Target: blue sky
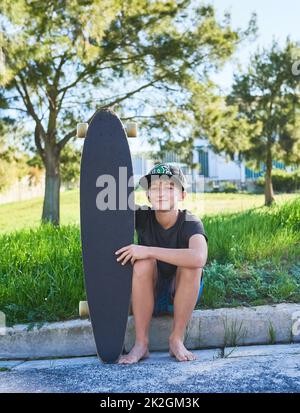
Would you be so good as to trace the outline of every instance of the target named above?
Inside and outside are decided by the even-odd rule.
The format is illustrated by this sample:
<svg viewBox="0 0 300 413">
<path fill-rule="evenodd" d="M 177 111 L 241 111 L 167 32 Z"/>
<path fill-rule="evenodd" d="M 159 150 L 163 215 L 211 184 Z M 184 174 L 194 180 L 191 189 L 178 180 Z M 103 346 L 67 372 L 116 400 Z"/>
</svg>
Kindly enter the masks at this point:
<svg viewBox="0 0 300 413">
<path fill-rule="evenodd" d="M 232 28 L 246 28 L 252 12 L 257 12 L 257 23 L 258 29 L 257 40 L 251 44 L 247 43 L 243 44 L 236 54 L 234 60 L 238 60 L 243 64 L 247 64 L 249 60 L 249 56 L 255 52 L 258 46 L 262 47 L 269 46 L 274 38 L 281 44 L 284 44 L 287 36 L 290 35 L 291 39 L 295 41 L 300 41 L 300 0 L 212 0 L 211 2 L 215 7 L 217 15 L 220 19 L 225 11 L 230 11 L 232 18 Z M 231 62 L 226 64 L 221 73 L 213 77 L 221 86 L 225 90 L 229 90 L 232 80 L 232 75 L 237 63 Z"/>
<path fill-rule="evenodd" d="M 246 67 L 249 61 L 250 55 L 254 53 L 258 48 L 267 47 L 271 45 L 273 37 L 277 40 L 279 44 L 284 44 L 288 34 L 293 41 L 300 41 L 300 0 L 211 0 L 206 2 L 214 5 L 218 19 L 221 21 L 225 11 L 231 12 L 231 24 L 234 29 L 239 28 L 246 29 L 252 13 L 256 11 L 257 17 L 257 23 L 258 29 L 257 38 L 253 43 L 248 42 L 244 43 L 237 51 L 231 62 L 226 63 L 224 67 L 219 73 L 212 76 L 212 79 L 220 85 L 224 93 L 229 92 L 233 78 L 233 74 L 238 62 Z M 130 139 L 130 146 L 132 151 L 137 152 L 141 149 L 146 150 L 150 149 L 146 137 L 140 135 L 140 138 L 136 141 Z"/>
</svg>

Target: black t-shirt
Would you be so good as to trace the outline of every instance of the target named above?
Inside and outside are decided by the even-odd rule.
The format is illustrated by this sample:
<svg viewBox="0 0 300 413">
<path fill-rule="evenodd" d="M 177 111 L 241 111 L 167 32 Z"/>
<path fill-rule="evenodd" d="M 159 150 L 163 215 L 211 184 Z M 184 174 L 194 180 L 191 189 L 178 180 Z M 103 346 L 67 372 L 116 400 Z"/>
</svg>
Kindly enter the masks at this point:
<svg viewBox="0 0 300 413">
<path fill-rule="evenodd" d="M 184 210 L 178 209 L 179 212 L 176 223 L 171 227 L 167 229 L 163 228 L 156 219 L 155 210 L 146 205 L 139 205 L 135 204 L 135 227 L 138 237 L 138 244 L 141 245 L 152 246 L 166 248 L 189 248 L 189 238 L 196 233 L 203 234 L 208 244 L 208 238 L 205 232 L 202 221 L 192 213 L 185 209 Z M 157 260 L 158 271 L 165 276 L 171 276 L 176 272 L 177 266 Z"/>
</svg>

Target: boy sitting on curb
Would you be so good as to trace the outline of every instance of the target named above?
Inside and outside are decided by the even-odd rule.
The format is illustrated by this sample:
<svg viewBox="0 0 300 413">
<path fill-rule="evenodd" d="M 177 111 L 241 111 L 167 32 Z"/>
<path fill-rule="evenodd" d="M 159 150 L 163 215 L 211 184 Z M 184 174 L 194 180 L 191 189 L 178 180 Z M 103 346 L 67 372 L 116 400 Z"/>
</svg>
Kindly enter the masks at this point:
<svg viewBox="0 0 300 413">
<path fill-rule="evenodd" d="M 191 352 L 187 350 L 183 343 L 185 330 L 193 311 L 199 300 L 203 286 L 202 278 L 203 268 L 206 264 L 208 251 L 207 244 L 208 240 L 202 221 L 185 209 L 178 209 L 178 201 L 185 200 L 187 183 L 182 170 L 178 167 L 168 164 L 157 164 L 138 182 L 145 190 L 152 207 L 135 205 L 136 228 L 138 236 L 138 245 L 132 244 L 119 249 L 115 254 L 120 254 L 117 260 L 123 265 L 130 259 L 133 266 L 132 291 L 132 309 L 134 317 L 136 337 L 135 344 L 129 353 L 120 357 L 118 363 L 123 364 L 135 363 L 149 356 L 148 344 L 149 329 L 151 318 L 160 314 L 174 314 L 172 333 L 169 338 L 169 354 L 179 361 L 195 360 L 196 356 Z"/>
</svg>

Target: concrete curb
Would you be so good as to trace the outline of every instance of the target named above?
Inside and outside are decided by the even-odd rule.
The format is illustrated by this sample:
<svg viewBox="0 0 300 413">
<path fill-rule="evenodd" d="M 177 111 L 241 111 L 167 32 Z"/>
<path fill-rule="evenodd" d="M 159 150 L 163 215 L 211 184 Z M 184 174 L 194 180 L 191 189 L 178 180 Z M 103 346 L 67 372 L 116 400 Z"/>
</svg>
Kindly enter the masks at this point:
<svg viewBox="0 0 300 413">
<path fill-rule="evenodd" d="M 225 308 L 210 310 L 195 310 L 189 323 L 185 336 L 185 345 L 190 349 L 196 349 L 213 348 L 261 344 L 290 343 L 300 342 L 300 304 L 284 303 L 283 304 L 248 307 Z M 17 325 L 6 329 L 6 333 L 0 336 L 0 359 L 31 359 L 47 357 L 66 357 L 95 355 L 96 351 L 90 321 L 77 319 L 63 322 L 46 323 L 39 328 L 35 326 L 29 330 L 27 325 Z M 150 341 L 149 346 L 150 351 L 168 351 L 168 338 L 172 330 L 173 316 L 161 316 L 152 318 L 149 337 Z M 125 350 L 129 351 L 134 343 L 135 333 L 133 316 L 129 315 L 125 339 Z"/>
</svg>

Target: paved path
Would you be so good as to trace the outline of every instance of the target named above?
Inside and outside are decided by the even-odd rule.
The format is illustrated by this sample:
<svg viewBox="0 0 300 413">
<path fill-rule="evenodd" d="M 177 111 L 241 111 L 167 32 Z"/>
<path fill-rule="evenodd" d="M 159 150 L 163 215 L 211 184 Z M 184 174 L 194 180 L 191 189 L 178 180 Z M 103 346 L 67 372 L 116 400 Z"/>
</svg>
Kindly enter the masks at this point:
<svg viewBox="0 0 300 413">
<path fill-rule="evenodd" d="M 225 392 L 295 392 L 300 393 L 300 344 L 290 344 L 286 345 L 252 346 L 236 348 L 228 357 L 222 358 L 218 349 L 194 351 L 199 359 L 188 362 L 178 362 L 165 352 L 156 352 L 150 353 L 150 357 L 134 365 L 117 365 L 100 363 L 96 357 L 89 357 L 65 359 L 25 361 L 0 361 L 0 392 L 99 392 L 115 393 L 120 392 L 149 392 L 153 393 L 176 392 L 180 393 Z M 226 348 L 227 353 L 231 350 Z"/>
</svg>

